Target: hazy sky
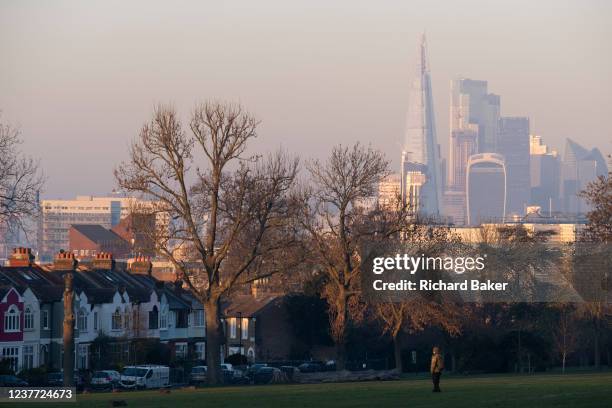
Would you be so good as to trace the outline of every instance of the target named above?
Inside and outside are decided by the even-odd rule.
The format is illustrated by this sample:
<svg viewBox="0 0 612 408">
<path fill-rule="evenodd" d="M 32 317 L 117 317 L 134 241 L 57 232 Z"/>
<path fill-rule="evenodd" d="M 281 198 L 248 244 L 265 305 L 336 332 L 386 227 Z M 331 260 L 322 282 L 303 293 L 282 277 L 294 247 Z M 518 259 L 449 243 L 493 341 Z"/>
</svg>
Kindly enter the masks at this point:
<svg viewBox="0 0 612 408">
<path fill-rule="evenodd" d="M 325 156 L 333 144 L 362 141 L 384 150 L 398 167 L 404 129 L 408 90 L 413 75 L 419 32 L 427 31 L 439 140 L 445 150 L 448 143 L 449 83 L 456 76 L 488 80 L 490 91 L 501 95 L 503 115 L 530 116 L 532 132 L 542 135 L 547 143 L 561 149 L 567 136 L 589 147 L 596 145 L 606 153 L 612 152 L 612 23 L 612 1 L 515 1 L 328 1 L 122 1 L 0 1 L 0 107 L 4 120 L 20 125 L 27 152 L 40 158 L 48 177 L 44 198 L 68 198 L 76 194 L 103 194 L 115 187 L 111 169 L 126 157 L 126 147 L 158 102 L 170 102 L 187 117 L 194 103 L 213 97 L 241 102 L 262 121 L 258 143 L 262 151 L 281 146 L 304 157 Z"/>
</svg>

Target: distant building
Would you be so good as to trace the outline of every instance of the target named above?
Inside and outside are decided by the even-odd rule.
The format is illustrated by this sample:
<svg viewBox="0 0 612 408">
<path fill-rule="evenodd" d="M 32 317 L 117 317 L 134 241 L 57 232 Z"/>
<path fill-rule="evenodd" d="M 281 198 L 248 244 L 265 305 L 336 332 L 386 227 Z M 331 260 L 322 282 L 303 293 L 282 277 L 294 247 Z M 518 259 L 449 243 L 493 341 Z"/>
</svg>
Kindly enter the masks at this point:
<svg viewBox="0 0 612 408">
<path fill-rule="evenodd" d="M 50 262 L 55 254 L 62 249 L 67 250 L 69 246 L 69 231 L 71 226 L 77 224 L 90 224 L 99 225 L 107 229 L 111 229 L 130 213 L 131 208 L 140 205 L 145 205 L 150 202 L 128 197 L 106 197 L 78 196 L 73 200 L 42 200 L 40 206 L 40 214 L 38 232 L 38 255 L 41 262 Z"/>
<path fill-rule="evenodd" d="M 451 148 L 453 170 L 450 172 L 449 187 L 450 189 L 458 191 L 465 191 L 466 179 L 466 170 L 469 157 L 477 153 L 478 153 L 478 133 L 476 129 L 470 128 L 464 129 L 454 130 L 451 135 Z"/>
<path fill-rule="evenodd" d="M 561 187 L 562 203 L 564 211 L 569 214 L 583 214 L 589 211 L 588 205 L 584 199 L 579 197 L 579 193 L 585 189 L 591 181 L 595 180 L 599 176 L 605 176 L 608 172 L 606 161 L 600 151 L 596 148 L 588 150 L 571 139 L 567 139 L 565 149 L 562 165 L 562 183 Z"/>
<path fill-rule="evenodd" d="M 521 216 L 525 214 L 525 209 L 529 205 L 531 193 L 530 180 L 530 150 L 529 127 L 529 119 L 525 117 L 502 117 L 499 122 L 499 142 L 498 151 L 504 158 L 506 174 L 506 189 L 507 195 L 506 210 L 506 214 L 514 214 Z"/>
<path fill-rule="evenodd" d="M 463 130 L 469 130 L 477 133 L 477 138 L 478 152 L 482 153 L 487 152 L 495 152 L 497 149 L 498 127 L 498 123 L 500 112 L 500 99 L 498 95 L 488 93 L 488 86 L 487 81 L 463 78 L 451 81 L 450 129 L 451 131 L 451 157 L 453 157 L 453 151 L 454 147 L 452 141 L 453 132 Z M 456 165 L 452 164 L 449 170 L 454 171 Z"/>
<path fill-rule="evenodd" d="M 401 159 L 401 192 L 403 200 L 410 200 L 409 205 L 423 215 L 436 217 L 440 216 L 441 194 L 440 161 L 436 130 L 431 81 L 428 63 L 425 36 L 423 35 L 419 48 L 419 61 L 417 65 L 417 75 L 410 90 L 406 129 L 406 137 Z"/>
<path fill-rule="evenodd" d="M 560 197 L 560 160 L 557 151 L 553 149 L 549 149 L 542 141 L 541 136 L 530 135 L 530 175 L 531 197 L 530 204 L 540 206 L 541 212 L 550 216 L 553 212 L 557 212 L 561 210 L 559 201 Z"/>
<path fill-rule="evenodd" d="M 377 199 L 377 203 L 379 207 L 384 208 L 395 208 L 399 203 L 401 199 L 401 174 L 392 174 L 388 176 L 378 184 Z"/>
<path fill-rule="evenodd" d="M 461 191 L 447 189 L 443 195 L 443 207 L 445 216 L 447 217 L 452 224 L 460 226 L 466 224 L 466 210 L 467 206 L 466 201 L 466 195 L 465 190 Z"/>
<path fill-rule="evenodd" d="M 401 190 L 402 201 L 413 215 L 419 213 L 426 216 L 435 216 L 435 214 L 428 211 L 424 211 L 428 195 L 432 191 L 426 185 L 428 180 L 427 177 L 427 166 L 417 163 L 409 161 L 402 161 L 402 173 L 401 177 L 402 181 Z"/>
<path fill-rule="evenodd" d="M 467 190 L 467 223 L 470 225 L 475 225 L 487 222 L 503 222 L 506 214 L 506 170 L 503 156 L 492 153 L 483 153 L 471 156 L 468 162 L 466 192 Z"/>
</svg>

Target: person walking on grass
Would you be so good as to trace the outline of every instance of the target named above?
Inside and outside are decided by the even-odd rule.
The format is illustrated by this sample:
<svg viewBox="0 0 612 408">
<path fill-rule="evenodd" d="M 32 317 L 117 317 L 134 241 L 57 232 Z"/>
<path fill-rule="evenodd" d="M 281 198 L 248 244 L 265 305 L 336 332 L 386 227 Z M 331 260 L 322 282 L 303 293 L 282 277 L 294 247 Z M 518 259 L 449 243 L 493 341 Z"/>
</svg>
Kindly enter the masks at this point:
<svg viewBox="0 0 612 408">
<path fill-rule="evenodd" d="M 444 365 L 443 357 L 441 356 L 439 347 L 435 346 L 437 347 L 433 347 L 433 351 L 431 360 L 431 364 L 430 371 L 432 375 L 432 380 L 434 388 L 433 387 L 433 392 L 441 392 L 439 385 L 440 383 L 440 379 Z"/>
</svg>

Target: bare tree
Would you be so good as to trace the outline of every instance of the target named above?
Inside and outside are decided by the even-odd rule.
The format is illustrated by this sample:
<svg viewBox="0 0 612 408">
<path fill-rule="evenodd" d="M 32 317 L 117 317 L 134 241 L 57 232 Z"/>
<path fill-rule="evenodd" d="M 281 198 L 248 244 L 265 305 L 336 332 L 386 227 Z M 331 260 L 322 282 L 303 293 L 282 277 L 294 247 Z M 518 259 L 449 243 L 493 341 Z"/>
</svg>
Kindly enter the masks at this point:
<svg viewBox="0 0 612 408">
<path fill-rule="evenodd" d="M 167 215 L 168 225 L 156 229 L 155 249 L 172 263 L 185 283 L 204 304 L 206 315 L 206 323 L 208 378 L 210 384 L 221 383 L 220 354 L 222 335 L 220 302 L 232 289 L 281 271 L 278 261 L 287 259 L 286 253 L 296 241 L 293 234 L 291 190 L 298 170 L 298 159 L 289 159 L 281 152 L 264 159 L 246 154 L 247 143 L 255 137 L 258 121 L 240 106 L 222 103 L 208 102 L 194 108 L 189 125 L 189 132 L 185 132 L 175 111 L 168 107 L 157 107 L 150 122 L 145 124 L 130 148 L 130 159 L 116 168 L 115 175 L 119 185 L 125 190 L 150 197 L 160 203 L 154 210 Z M 189 259 L 197 261 L 196 267 L 190 266 L 175 248 L 187 248 L 190 253 Z"/>
<path fill-rule="evenodd" d="M 0 111 L 0 222 L 10 231 L 18 230 L 27 231 L 26 224 L 28 220 L 38 215 L 38 195 L 42 188 L 44 180 L 37 161 L 23 154 L 19 149 L 21 142 L 19 129 L 3 122 Z"/>
<path fill-rule="evenodd" d="M 326 299 L 328 306 L 331 336 L 337 347 L 337 367 L 342 370 L 345 365 L 346 332 L 352 317 L 359 316 L 363 311 L 363 306 L 359 300 L 360 284 L 359 276 L 363 260 L 359 254 L 360 245 L 367 241 L 382 240 L 400 232 L 409 216 L 404 207 L 401 211 L 370 211 L 365 203 L 374 199 L 379 182 L 389 174 L 389 164 L 381 152 L 356 144 L 351 147 L 337 146 L 333 148 L 329 159 L 325 162 L 313 161 L 308 167 L 314 186 L 308 192 L 310 199 L 302 219 L 303 227 L 309 234 L 311 245 L 312 256 L 324 278 L 322 297 Z"/>
<path fill-rule="evenodd" d="M 552 328 L 552 338 L 555 351 L 560 355 L 562 364 L 562 373 L 565 373 L 567 356 L 575 350 L 578 344 L 578 330 L 575 313 L 574 306 L 570 304 L 557 304 L 558 314 L 558 318 Z"/>
<path fill-rule="evenodd" d="M 592 299 L 579 305 L 579 311 L 591 324 L 593 335 L 594 361 L 595 367 L 599 369 L 601 364 L 601 351 L 603 339 L 603 334 L 606 324 L 607 317 L 612 315 L 612 306 L 610 302 L 610 251 L 609 246 L 612 241 L 612 173 L 608 173 L 607 177 L 601 176 L 587 185 L 586 189 L 579 194 L 591 205 L 591 211 L 587 212 L 588 223 L 583 233 L 579 238 L 583 247 L 579 252 L 581 260 L 589 259 L 589 263 L 578 261 L 573 265 L 579 269 L 589 269 L 589 283 L 584 278 L 580 279 L 582 284 L 594 284 L 599 286 L 598 290 L 592 291 Z M 585 268 L 584 264 L 592 266 Z"/>
</svg>

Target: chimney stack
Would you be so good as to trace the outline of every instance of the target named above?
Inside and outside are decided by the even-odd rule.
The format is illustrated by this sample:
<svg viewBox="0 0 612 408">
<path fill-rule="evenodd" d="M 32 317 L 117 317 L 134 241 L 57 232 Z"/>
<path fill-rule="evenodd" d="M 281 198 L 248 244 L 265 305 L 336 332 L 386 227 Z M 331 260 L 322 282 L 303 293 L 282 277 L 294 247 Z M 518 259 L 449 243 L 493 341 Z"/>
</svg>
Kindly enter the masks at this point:
<svg viewBox="0 0 612 408">
<path fill-rule="evenodd" d="M 93 260 L 93 269 L 98 270 L 114 270 L 115 263 L 112 253 L 100 252 L 95 255 L 95 257 Z"/>
<path fill-rule="evenodd" d="M 53 266 L 53 271 L 75 271 L 77 264 L 77 262 L 73 254 L 62 250 L 55 256 Z"/>
<path fill-rule="evenodd" d="M 34 260 L 34 257 L 30 248 L 19 247 L 13 249 L 13 252 L 10 257 L 8 261 L 7 266 L 12 267 L 27 267 L 31 266 Z"/>
<path fill-rule="evenodd" d="M 143 274 L 151 276 L 152 272 L 152 263 L 150 257 L 141 256 L 137 256 L 131 263 L 129 266 L 129 271 L 133 274 Z"/>
</svg>

